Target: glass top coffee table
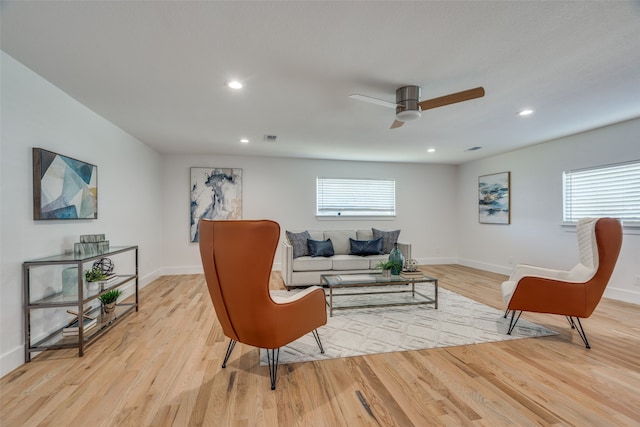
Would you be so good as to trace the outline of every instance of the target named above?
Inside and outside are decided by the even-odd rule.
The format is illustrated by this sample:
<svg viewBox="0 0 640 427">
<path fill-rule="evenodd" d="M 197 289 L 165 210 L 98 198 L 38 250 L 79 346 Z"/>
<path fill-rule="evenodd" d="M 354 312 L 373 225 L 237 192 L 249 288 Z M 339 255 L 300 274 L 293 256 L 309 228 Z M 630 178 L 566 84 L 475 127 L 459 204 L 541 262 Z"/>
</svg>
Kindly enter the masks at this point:
<svg viewBox="0 0 640 427">
<path fill-rule="evenodd" d="M 363 274 L 335 274 L 321 275 L 320 285 L 328 289 L 327 304 L 331 318 L 334 310 L 340 310 L 362 308 L 432 304 L 436 310 L 438 306 L 438 279 L 424 275 L 413 277 L 403 277 L 399 275 L 392 275 L 386 278 L 380 273 L 365 273 Z M 334 299 L 338 300 L 349 295 L 351 302 L 347 304 L 336 304 Z M 433 287 L 432 296 L 426 295 L 421 288 L 426 287 Z M 380 297 L 389 294 L 403 294 L 390 297 Z M 415 285 L 424 285 L 417 289 Z M 341 291 L 335 293 L 336 289 Z"/>
</svg>

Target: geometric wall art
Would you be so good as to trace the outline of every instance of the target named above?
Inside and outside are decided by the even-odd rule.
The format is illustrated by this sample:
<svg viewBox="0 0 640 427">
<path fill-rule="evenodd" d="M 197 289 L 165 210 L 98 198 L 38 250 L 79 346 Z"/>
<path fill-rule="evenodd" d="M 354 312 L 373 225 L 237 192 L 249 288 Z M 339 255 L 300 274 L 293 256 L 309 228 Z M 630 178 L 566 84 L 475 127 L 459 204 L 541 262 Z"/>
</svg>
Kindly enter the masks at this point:
<svg viewBox="0 0 640 427">
<path fill-rule="evenodd" d="M 502 224 L 510 224 L 510 172 L 504 172 L 488 175 L 480 176 L 478 180 L 478 196 L 479 218 L 479 223 Z"/>
<path fill-rule="evenodd" d="M 97 195 L 97 166 L 39 148 L 32 148 L 33 162 L 33 209 L 34 220 L 89 219 L 97 219 L 98 215 Z"/>
<path fill-rule="evenodd" d="M 198 232 L 200 219 L 227 220 L 235 220 L 242 219 L 242 169 L 236 168 L 213 168 L 191 167 L 190 205 L 190 242 L 199 242 Z"/>
</svg>

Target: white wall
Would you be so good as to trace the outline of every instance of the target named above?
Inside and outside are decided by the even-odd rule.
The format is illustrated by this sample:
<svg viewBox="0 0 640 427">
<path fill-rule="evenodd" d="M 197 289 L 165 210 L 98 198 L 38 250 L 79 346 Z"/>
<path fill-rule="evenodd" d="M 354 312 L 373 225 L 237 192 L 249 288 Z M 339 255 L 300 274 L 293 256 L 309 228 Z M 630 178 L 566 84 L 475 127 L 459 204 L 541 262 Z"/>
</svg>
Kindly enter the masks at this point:
<svg viewBox="0 0 640 427">
<path fill-rule="evenodd" d="M 271 219 L 280 223 L 282 236 L 285 230 L 306 230 L 376 228 L 388 230 L 401 228 L 400 241 L 412 243 L 413 257 L 424 263 L 455 262 L 457 254 L 455 214 L 456 167 L 444 165 L 428 165 L 246 157 L 168 155 L 163 158 L 163 186 L 165 194 L 163 210 L 164 222 L 165 273 L 175 274 L 201 272 L 202 268 L 197 245 L 189 242 L 189 203 L 190 167 L 226 167 L 243 169 L 243 219 Z M 392 220 L 334 219 L 321 221 L 315 217 L 315 188 L 317 176 L 353 178 L 387 178 L 396 180 L 397 206 L 397 217 Z M 280 269 L 280 248 L 275 258 L 274 269 Z"/>
<path fill-rule="evenodd" d="M 81 234 L 105 233 L 112 245 L 137 244 L 140 248 L 140 272 L 143 286 L 153 278 L 162 264 L 161 215 L 162 190 L 160 184 L 161 156 L 101 117 L 97 115 L 1 51 L 1 185 L 0 208 L 1 229 L 0 272 L 0 376 L 23 363 L 22 263 L 27 260 L 61 253 L 71 248 Z M 40 147 L 91 163 L 98 166 L 98 199 L 99 218 L 95 220 L 49 221 L 34 221 L 32 209 L 32 147 Z"/>
<path fill-rule="evenodd" d="M 578 255 L 575 228 L 561 227 L 562 217 L 562 171 L 640 159 L 640 118 L 622 123 L 567 137 L 524 149 L 465 164 L 459 167 L 457 195 L 459 211 L 457 220 L 458 230 L 458 241 L 457 246 L 461 264 L 507 274 L 516 263 L 534 264 L 563 269 L 572 267 L 577 263 Z M 478 224 L 477 191 L 478 176 L 505 171 L 511 171 L 511 225 Z M 635 277 L 640 274 L 640 230 L 626 228 L 619 260 L 604 296 L 640 304 L 640 287 L 634 285 Z"/>
</svg>

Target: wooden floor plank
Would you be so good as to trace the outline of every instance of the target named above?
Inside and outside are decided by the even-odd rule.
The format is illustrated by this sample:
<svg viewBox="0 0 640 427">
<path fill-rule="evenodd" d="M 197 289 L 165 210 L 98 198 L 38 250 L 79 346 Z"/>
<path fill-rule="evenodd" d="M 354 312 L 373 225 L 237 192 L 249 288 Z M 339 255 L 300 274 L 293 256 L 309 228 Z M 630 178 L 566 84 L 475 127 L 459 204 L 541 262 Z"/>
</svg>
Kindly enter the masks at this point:
<svg viewBox="0 0 640 427">
<path fill-rule="evenodd" d="M 258 349 L 238 343 L 225 369 L 220 368 L 228 343 L 217 320 L 202 275 L 163 276 L 140 291 L 141 311 L 131 314 L 90 347 L 80 359 L 74 349 L 45 352 L 0 379 L 0 426 L 35 426 L 86 425 L 88 419 L 104 426 L 389 426 L 457 425 L 485 426 L 594 425 L 621 426 L 640 425 L 640 311 L 638 305 L 603 299 L 592 316 L 582 322 L 593 347 L 588 351 L 562 316 L 527 313 L 523 317 L 559 332 L 554 336 L 427 350 L 383 354 L 279 366 L 277 391 L 270 391 L 267 366 L 260 366 Z M 500 285 L 505 276 L 456 265 L 420 266 L 424 272 L 439 279 L 440 286 L 501 310 Z M 272 273 L 270 289 L 284 289 L 279 272 Z"/>
</svg>

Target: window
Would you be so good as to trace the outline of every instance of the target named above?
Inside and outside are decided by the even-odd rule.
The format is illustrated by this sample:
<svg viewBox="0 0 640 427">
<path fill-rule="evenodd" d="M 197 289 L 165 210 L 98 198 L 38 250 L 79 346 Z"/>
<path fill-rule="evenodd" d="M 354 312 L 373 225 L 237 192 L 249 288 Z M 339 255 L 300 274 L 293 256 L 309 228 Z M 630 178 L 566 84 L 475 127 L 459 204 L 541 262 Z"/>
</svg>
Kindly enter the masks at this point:
<svg viewBox="0 0 640 427">
<path fill-rule="evenodd" d="M 640 222 L 640 161 L 563 172 L 563 221 L 568 222 L 574 222 L 584 217 L 611 217 L 618 218 L 626 222 Z"/>
<path fill-rule="evenodd" d="M 391 180 L 356 179 L 317 178 L 317 216 L 395 216 L 396 212 L 395 195 L 395 181 Z"/>
</svg>

